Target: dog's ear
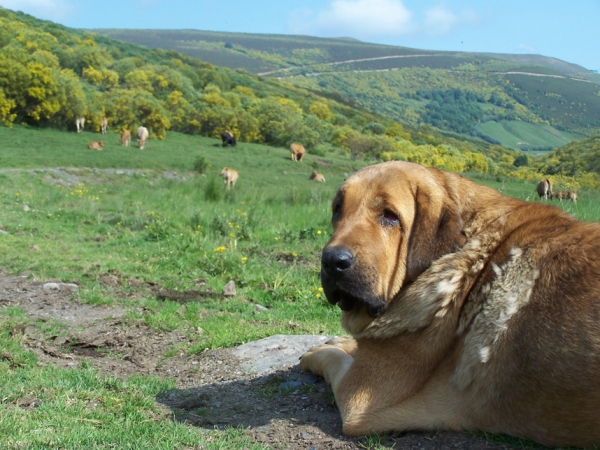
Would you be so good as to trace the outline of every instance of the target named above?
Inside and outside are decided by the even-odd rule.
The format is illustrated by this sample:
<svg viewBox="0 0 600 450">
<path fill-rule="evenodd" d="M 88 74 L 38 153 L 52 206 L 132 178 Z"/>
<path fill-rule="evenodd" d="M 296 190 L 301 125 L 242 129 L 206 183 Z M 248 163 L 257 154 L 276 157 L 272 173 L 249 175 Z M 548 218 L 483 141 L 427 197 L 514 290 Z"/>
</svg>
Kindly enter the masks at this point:
<svg viewBox="0 0 600 450">
<path fill-rule="evenodd" d="M 464 245 L 466 238 L 463 232 L 463 221 L 455 204 L 448 198 L 438 195 L 431 195 L 423 189 L 417 189 L 415 197 L 415 215 L 409 239 L 405 282 L 413 281 L 430 266 L 433 261 L 446 254 L 454 252 Z"/>
</svg>

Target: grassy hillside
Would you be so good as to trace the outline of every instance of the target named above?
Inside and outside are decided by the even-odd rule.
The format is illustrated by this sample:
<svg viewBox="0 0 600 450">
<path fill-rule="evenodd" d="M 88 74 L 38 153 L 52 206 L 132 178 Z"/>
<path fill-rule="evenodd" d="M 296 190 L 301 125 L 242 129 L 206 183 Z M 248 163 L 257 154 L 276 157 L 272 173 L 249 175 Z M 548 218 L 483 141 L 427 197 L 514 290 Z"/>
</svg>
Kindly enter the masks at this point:
<svg viewBox="0 0 600 450">
<path fill-rule="evenodd" d="M 457 122 L 452 111 L 440 120 L 427 113 L 428 101 L 416 106 L 410 103 L 417 92 L 459 88 L 477 93 L 482 99 L 478 105 L 484 113 L 498 115 L 505 121 L 525 121 L 540 129 L 534 132 L 537 136 L 535 148 L 553 148 L 563 143 L 556 134 L 571 140 L 579 136 L 592 135 L 600 130 L 600 95 L 600 76 L 574 64 L 543 56 L 458 52 L 438 52 L 367 43 L 354 40 L 328 39 L 298 36 L 265 35 L 184 30 L 94 30 L 103 35 L 156 48 L 172 49 L 232 68 L 241 68 L 270 77 L 282 77 L 292 84 L 320 92 L 338 93 L 375 112 L 413 126 L 425 122 L 443 130 L 469 134 L 480 122 L 482 117 L 472 117 L 468 124 Z M 515 148 L 516 141 L 506 132 L 487 126 L 489 133 L 474 134 L 488 141 Z"/>
<path fill-rule="evenodd" d="M 223 130 L 231 130 L 239 142 L 286 146 L 298 141 L 316 156 L 338 148 L 356 160 L 389 159 L 406 159 L 459 171 L 468 170 L 493 173 L 504 172 L 516 156 L 513 152 L 476 139 L 445 136 L 433 128 L 423 128 L 418 120 L 403 126 L 393 117 L 379 114 L 340 94 L 297 87 L 285 81 L 254 75 L 245 70 L 221 68 L 172 50 L 150 49 L 87 32 L 72 29 L 0 8 L 0 121 L 10 127 L 16 124 L 74 130 L 75 117 L 85 116 L 88 130 L 99 131 L 102 117 L 107 117 L 110 131 L 119 132 L 127 129 L 133 132 L 141 125 L 149 128 L 151 138 L 164 139 L 170 131 L 217 138 Z M 291 52 L 301 59 L 313 53 L 291 48 Z M 336 44 L 341 54 L 351 40 L 340 40 Z"/>
<path fill-rule="evenodd" d="M 540 149 L 547 150 L 551 147 L 559 147 L 582 137 L 567 132 L 558 130 L 546 124 L 532 124 L 521 121 L 498 121 L 490 120 L 480 125 L 478 129 L 485 134 L 494 138 L 501 142 L 508 147 L 520 150 L 531 150 Z"/>
</svg>

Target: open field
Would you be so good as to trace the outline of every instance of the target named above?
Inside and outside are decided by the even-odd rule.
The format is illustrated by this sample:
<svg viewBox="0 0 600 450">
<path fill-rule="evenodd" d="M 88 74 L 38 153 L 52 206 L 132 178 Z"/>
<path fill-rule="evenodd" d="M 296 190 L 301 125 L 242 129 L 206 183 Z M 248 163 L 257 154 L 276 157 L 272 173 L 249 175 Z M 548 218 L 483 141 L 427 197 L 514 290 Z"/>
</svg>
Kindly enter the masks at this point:
<svg viewBox="0 0 600 450">
<path fill-rule="evenodd" d="M 478 129 L 487 135 L 503 143 L 504 146 L 518 150 L 525 148 L 538 147 L 543 147 L 552 148 L 559 147 L 582 137 L 565 131 L 561 131 L 554 128 L 547 124 L 542 123 L 538 124 L 532 124 L 520 121 L 503 121 L 489 121 L 480 125 Z"/>
<path fill-rule="evenodd" d="M 0 371 L 5 379 L 0 388 L 0 448 L 275 448 L 277 439 L 286 448 L 307 448 L 303 442 L 283 441 L 287 433 L 270 437 L 259 425 L 247 432 L 237 426 L 256 422 L 211 422 L 214 403 L 200 404 L 177 410 L 170 396 L 186 396 L 186 390 L 209 379 L 228 380 L 230 394 L 238 391 L 233 378 L 246 379 L 259 401 L 299 402 L 307 408 L 297 412 L 288 404 L 284 431 L 294 422 L 302 436 L 311 423 L 310 413 L 337 417 L 327 390 L 309 385 L 295 394 L 230 368 L 223 349 L 275 334 L 341 334 L 338 309 L 330 306 L 323 297 L 319 283 L 320 251 L 330 235 L 330 201 L 345 176 L 369 162 L 350 160 L 346 154 L 306 155 L 304 162 L 291 162 L 288 150 L 244 143 L 223 149 L 220 140 L 169 133 L 164 141 L 150 140 L 145 151 L 119 146 L 117 134 L 70 133 L 17 126 L 13 129 L 0 128 L 2 151 L 0 162 L 0 265 L 3 279 L 15 281 L 2 286 L 0 301 Z M 395 445 L 416 448 L 429 439 L 451 439 L 447 436 L 410 434 L 401 441 L 381 437 L 350 441 L 334 435 L 327 448 L 383 448 Z M 536 202 L 534 184 L 479 176 L 478 180 L 512 196 Z M 599 193 L 580 191 L 579 204 L 561 203 L 566 210 L 584 220 L 600 219 Z M 64 296 L 42 292 L 40 281 L 75 283 L 78 291 Z M 240 178 L 233 191 L 226 192 L 218 175 L 224 165 L 240 170 Z M 192 171 L 199 155 L 210 165 L 204 177 Z M 236 285 L 236 296 L 224 298 L 221 294 L 224 285 L 232 279 Z M 99 152 L 87 150 L 87 142 L 103 138 L 107 145 Z M 307 180 L 314 167 L 325 175 L 326 184 Z M 479 436 L 471 448 L 495 448 Z M 265 414 L 276 422 L 277 416 L 265 406 Z M 454 443 L 470 438 L 459 434 Z M 256 419 L 257 411 L 248 411 Z"/>
</svg>

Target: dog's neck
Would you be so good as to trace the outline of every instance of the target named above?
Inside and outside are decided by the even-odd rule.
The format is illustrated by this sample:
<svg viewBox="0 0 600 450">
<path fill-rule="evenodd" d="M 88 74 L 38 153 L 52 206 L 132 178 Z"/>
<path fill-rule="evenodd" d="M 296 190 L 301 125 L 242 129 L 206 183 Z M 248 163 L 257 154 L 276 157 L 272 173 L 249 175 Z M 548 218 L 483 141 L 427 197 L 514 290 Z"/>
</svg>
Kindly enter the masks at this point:
<svg viewBox="0 0 600 450">
<path fill-rule="evenodd" d="M 461 308 L 463 303 L 501 241 L 507 217 L 504 213 L 499 216 L 491 217 L 477 216 L 471 219 L 465 229 L 467 240 L 464 246 L 457 251 L 443 256 L 435 261 L 411 283 L 403 288 L 390 303 L 384 314 L 372 320 L 358 333 L 354 334 L 354 338 L 373 338 L 382 339 L 394 337 L 404 333 L 413 333 L 433 325 L 438 326 L 443 324 L 457 330 Z"/>
</svg>

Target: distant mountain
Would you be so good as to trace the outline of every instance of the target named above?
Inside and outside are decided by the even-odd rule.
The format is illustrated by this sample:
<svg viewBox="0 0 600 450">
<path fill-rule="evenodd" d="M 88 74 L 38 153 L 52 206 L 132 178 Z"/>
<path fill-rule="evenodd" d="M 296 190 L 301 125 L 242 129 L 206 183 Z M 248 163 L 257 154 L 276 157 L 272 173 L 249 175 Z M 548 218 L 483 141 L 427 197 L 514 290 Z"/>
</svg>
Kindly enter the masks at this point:
<svg viewBox="0 0 600 450">
<path fill-rule="evenodd" d="M 284 78 L 289 83 L 358 103 L 373 111 L 406 124 L 416 126 L 423 122 L 445 131 L 477 136 L 487 141 L 522 150 L 549 150 L 570 141 L 600 133 L 600 76 L 580 66 L 550 57 L 535 55 L 434 51 L 376 44 L 345 38 L 319 38 L 307 36 L 232 33 L 189 30 L 140 30 L 100 29 L 91 31 L 116 39 L 155 48 L 172 49 L 216 65 L 245 70 L 266 77 Z"/>
</svg>

